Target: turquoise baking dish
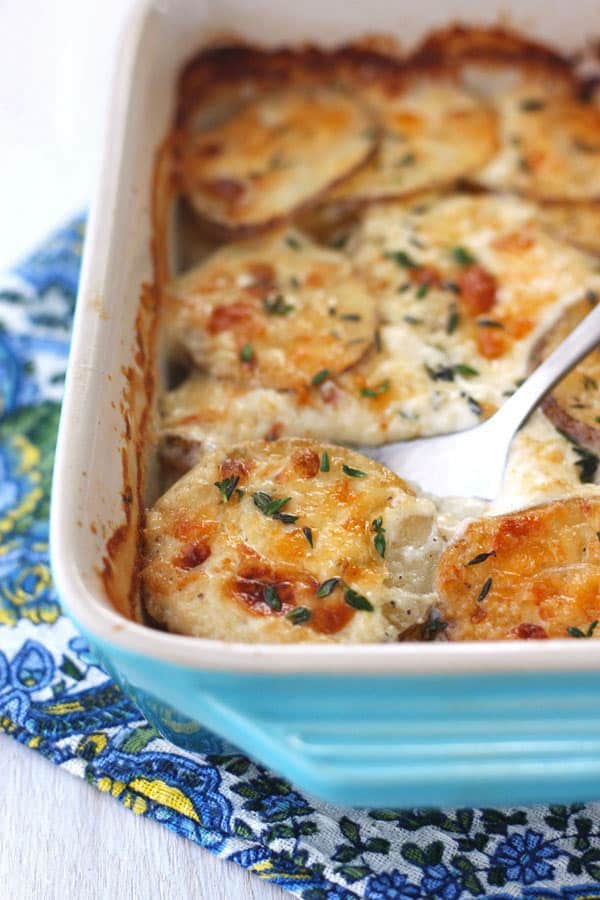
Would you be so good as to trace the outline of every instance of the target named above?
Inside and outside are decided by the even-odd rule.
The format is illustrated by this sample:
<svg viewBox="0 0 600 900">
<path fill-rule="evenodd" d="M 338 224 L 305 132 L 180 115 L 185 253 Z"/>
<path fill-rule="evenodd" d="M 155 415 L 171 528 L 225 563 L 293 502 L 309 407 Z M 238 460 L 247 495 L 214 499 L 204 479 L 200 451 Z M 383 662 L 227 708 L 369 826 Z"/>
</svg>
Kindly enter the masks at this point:
<svg viewBox="0 0 600 900">
<path fill-rule="evenodd" d="M 203 728 L 209 728 L 312 794 L 337 803 L 378 806 L 471 806 L 594 800 L 600 790 L 600 719 L 594 712 L 600 684 L 600 647 L 596 641 L 536 641 L 480 644 L 314 645 L 240 645 L 176 636 L 148 627 L 111 602 L 106 590 L 107 575 L 130 584 L 135 554 L 125 539 L 120 570 L 109 557 L 107 541 L 117 528 L 125 538 L 152 493 L 152 466 L 143 486 L 136 438 L 137 415 L 146 398 L 135 391 L 140 285 L 152 279 L 150 189 L 155 151 L 171 120 L 176 74 L 183 61 L 211 35 L 233 28 L 249 40 L 334 42 L 372 31 L 396 34 L 408 42 L 455 17 L 489 25 L 501 7 L 465 2 L 405 4 L 374 0 L 366 6 L 308 0 L 298 8 L 263 0 L 250 4 L 235 0 L 227 3 L 182 2 L 140 4 L 129 24 L 117 66 L 107 125 L 103 161 L 89 225 L 55 469 L 51 523 L 52 568 L 62 602 L 109 672 L 165 736 L 188 750 L 203 749 Z M 532 2 L 501 4 L 520 26 L 568 50 L 594 29 L 591 4 L 579 3 L 580 12 L 563 20 L 559 9 Z M 124 469 L 132 489 L 123 491 Z"/>
</svg>

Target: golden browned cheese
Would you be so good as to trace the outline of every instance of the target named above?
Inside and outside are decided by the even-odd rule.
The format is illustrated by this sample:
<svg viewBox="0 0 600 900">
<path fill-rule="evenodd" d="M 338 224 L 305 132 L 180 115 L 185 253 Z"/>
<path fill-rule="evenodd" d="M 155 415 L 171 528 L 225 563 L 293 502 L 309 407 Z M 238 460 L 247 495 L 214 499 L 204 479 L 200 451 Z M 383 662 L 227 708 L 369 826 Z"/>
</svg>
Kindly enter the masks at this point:
<svg viewBox="0 0 600 900">
<path fill-rule="evenodd" d="M 558 429 L 567 435 L 574 441 L 594 451 L 600 451 L 600 350 L 595 349 L 564 378 L 543 401 L 542 407 L 545 413 Z M 566 310 L 549 332 L 542 337 L 534 351 L 533 358 L 534 365 L 546 358 L 596 304 L 599 298 L 595 291 Z"/>
<path fill-rule="evenodd" d="M 179 142 L 178 171 L 181 188 L 197 212 L 207 219 L 230 230 L 252 231 L 278 222 L 360 167 L 375 149 L 378 133 L 366 108 L 340 90 L 324 86 L 311 88 L 287 86 L 277 91 L 264 93 L 228 110 L 224 117 L 198 131 L 185 130 Z"/>
<path fill-rule="evenodd" d="M 201 265 L 180 277 L 168 287 L 165 320 L 175 350 L 183 348 L 198 367 L 220 377 L 282 389 L 302 387 L 339 373 L 359 360 L 373 342 L 376 321 L 375 307 L 365 283 L 347 258 L 338 253 L 320 247 L 296 230 L 278 230 L 271 235 L 226 245 Z"/>
<path fill-rule="evenodd" d="M 143 588 L 146 609 L 158 622 L 174 632 L 232 641 L 375 641 L 395 639 L 401 631 L 423 620 L 432 601 L 433 572 L 442 547 L 435 525 L 435 507 L 429 500 L 417 498 L 402 480 L 388 470 L 355 452 L 304 440 L 246 443 L 210 454 L 160 498 L 147 515 Z"/>
<path fill-rule="evenodd" d="M 499 640 L 543 638 L 566 638 L 573 635 L 567 629 L 577 629 L 586 635 L 591 624 L 600 618 L 600 497 L 572 497 L 496 518 L 485 518 L 471 522 L 440 558 L 436 580 L 440 610 L 448 623 L 447 636 L 453 640 Z"/>
<path fill-rule="evenodd" d="M 329 200 L 359 201 L 399 197 L 425 189 L 445 186 L 483 166 L 497 150 L 496 114 L 477 98 L 448 79 L 414 76 L 396 85 L 376 84 L 361 88 L 360 95 L 371 108 L 382 132 L 382 138 L 377 152 L 373 159 L 355 175 L 332 190 L 328 196 Z"/>
<path fill-rule="evenodd" d="M 538 211 L 540 223 L 557 237 L 593 254 L 600 255 L 600 202 L 588 201 L 578 202 L 552 202 L 539 204 Z"/>
</svg>

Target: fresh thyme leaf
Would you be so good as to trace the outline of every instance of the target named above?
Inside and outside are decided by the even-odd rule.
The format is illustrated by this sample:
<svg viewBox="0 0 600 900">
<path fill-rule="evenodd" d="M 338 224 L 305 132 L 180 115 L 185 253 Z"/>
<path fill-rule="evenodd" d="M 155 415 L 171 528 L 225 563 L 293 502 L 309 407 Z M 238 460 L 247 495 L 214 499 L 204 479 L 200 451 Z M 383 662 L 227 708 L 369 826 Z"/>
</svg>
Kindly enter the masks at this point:
<svg viewBox="0 0 600 900">
<path fill-rule="evenodd" d="M 368 599 L 350 587 L 346 586 L 344 594 L 345 603 L 356 610 L 373 612 L 374 608 Z"/>
<path fill-rule="evenodd" d="M 482 415 L 482 408 L 478 401 L 470 395 L 466 395 L 467 404 L 472 412 L 479 417 Z"/>
<path fill-rule="evenodd" d="M 242 348 L 240 352 L 240 357 L 241 361 L 246 362 L 251 362 L 254 357 L 254 353 L 252 345 L 250 343 L 246 343 Z"/>
<path fill-rule="evenodd" d="M 330 370 L 325 368 L 316 373 L 312 378 L 311 383 L 315 386 L 317 386 L 324 382 L 331 375 Z"/>
<path fill-rule="evenodd" d="M 462 266 L 468 266 L 474 264 L 476 261 L 475 257 L 464 247 L 459 245 L 452 249 L 452 255 L 457 263 Z"/>
<path fill-rule="evenodd" d="M 303 532 L 311 548 L 314 546 L 313 541 L 313 536 L 312 531 L 310 527 L 307 526 L 303 528 Z"/>
<path fill-rule="evenodd" d="M 285 524 L 292 524 L 296 522 L 299 516 L 293 514 L 285 513 L 275 513 L 272 518 L 280 521 Z"/>
<path fill-rule="evenodd" d="M 423 637 L 425 641 L 434 641 L 437 635 L 444 632 L 448 627 L 448 623 L 432 612 L 431 612 L 424 626 L 423 633 Z"/>
<path fill-rule="evenodd" d="M 261 491 L 253 493 L 253 500 L 255 505 L 265 516 L 279 520 L 287 524 L 295 522 L 298 516 L 280 512 L 284 506 L 290 501 L 291 497 L 281 498 L 272 498 L 268 493 Z"/>
<path fill-rule="evenodd" d="M 301 247 L 301 243 L 292 235 L 287 235 L 285 239 L 286 244 L 291 248 L 298 251 Z"/>
<path fill-rule="evenodd" d="M 454 333 L 460 322 L 460 316 L 458 312 L 457 308 L 455 304 L 451 304 L 449 308 L 446 329 L 447 334 L 450 335 Z"/>
<path fill-rule="evenodd" d="M 453 367 L 446 367 L 442 366 L 437 369 L 432 369 L 429 365 L 425 364 L 425 368 L 430 378 L 435 381 L 439 380 L 451 382 L 454 381 L 454 371 Z"/>
<path fill-rule="evenodd" d="M 229 502 L 230 499 L 234 491 L 235 491 L 240 480 L 240 476 L 229 476 L 220 481 L 215 482 L 214 485 L 223 497 L 225 502 Z"/>
<path fill-rule="evenodd" d="M 384 393 L 389 389 L 390 385 L 389 380 L 386 380 L 374 388 L 368 388 L 366 387 L 361 389 L 361 395 L 365 397 L 373 398 L 378 396 Z"/>
<path fill-rule="evenodd" d="M 333 577 L 328 579 L 319 585 L 316 594 L 317 598 L 323 598 L 329 596 L 337 586 L 340 581 L 339 577 Z"/>
<path fill-rule="evenodd" d="M 270 501 L 263 510 L 264 514 L 270 517 L 280 512 L 280 511 L 288 502 L 292 498 L 289 497 L 285 498 L 277 498 Z"/>
<path fill-rule="evenodd" d="M 382 524 L 382 517 L 380 516 L 372 521 L 372 529 L 375 533 L 374 544 L 375 548 L 379 555 L 383 558 L 385 557 L 386 546 L 385 529 Z"/>
<path fill-rule="evenodd" d="M 568 627 L 566 630 L 569 635 L 575 638 L 592 638 L 593 634 L 595 630 L 598 625 L 598 620 L 593 620 L 595 621 L 591 622 L 586 632 L 584 632 L 580 629 L 576 627 Z"/>
<path fill-rule="evenodd" d="M 330 464 L 329 455 L 327 451 L 323 451 L 321 458 L 320 469 L 321 472 L 330 472 Z"/>
<path fill-rule="evenodd" d="M 475 323 L 480 327 L 495 328 L 499 329 L 503 329 L 504 327 L 503 323 L 495 320 L 487 319 L 480 319 Z"/>
<path fill-rule="evenodd" d="M 488 577 L 484 583 L 479 594 L 477 598 L 477 603 L 481 602 L 485 599 L 489 592 L 492 586 L 493 581 L 492 577 Z"/>
<path fill-rule="evenodd" d="M 279 294 L 272 300 L 265 298 L 263 300 L 263 308 L 267 314 L 272 315 L 285 316 L 296 308 L 296 307 L 285 302 L 283 295 Z"/>
<path fill-rule="evenodd" d="M 575 444 L 573 446 L 574 451 L 580 458 L 575 461 L 575 465 L 579 470 L 579 479 L 581 483 L 590 483 L 594 480 L 600 461 L 598 456 L 585 448 Z"/>
<path fill-rule="evenodd" d="M 275 611 L 280 611 L 282 607 L 281 601 L 278 596 L 275 587 L 271 585 L 264 585 L 263 590 L 263 600 L 269 607 L 271 609 Z"/>
<path fill-rule="evenodd" d="M 464 565 L 469 566 L 477 565 L 482 563 L 491 557 L 496 557 L 496 551 L 492 550 L 494 551 L 483 552 L 479 554 L 472 558 L 469 562 Z"/>
<path fill-rule="evenodd" d="M 422 299 L 426 297 L 429 291 L 430 285 L 425 283 L 420 285 L 417 291 L 416 295 L 417 299 Z"/>
<path fill-rule="evenodd" d="M 414 269 L 419 268 L 419 264 L 405 251 L 399 250 L 397 251 L 391 251 L 384 253 L 385 258 L 390 259 L 400 266 L 405 268 Z"/>
<path fill-rule="evenodd" d="M 465 364 L 455 364 L 452 368 L 453 372 L 458 375 L 465 377 L 474 377 L 480 375 L 479 371 Z"/>
<path fill-rule="evenodd" d="M 342 467 L 342 471 L 349 476 L 355 478 L 367 478 L 367 473 L 357 469 L 349 466 L 343 463 Z"/>
<path fill-rule="evenodd" d="M 536 98 L 526 98 L 521 101 L 520 105 L 520 109 L 525 112 L 536 112 L 541 110 L 545 107 L 545 103 L 543 100 Z"/>
<path fill-rule="evenodd" d="M 297 607 L 286 614 L 286 618 L 291 621 L 293 625 L 300 625 L 310 620 L 311 616 L 311 611 L 305 607 Z"/>
</svg>

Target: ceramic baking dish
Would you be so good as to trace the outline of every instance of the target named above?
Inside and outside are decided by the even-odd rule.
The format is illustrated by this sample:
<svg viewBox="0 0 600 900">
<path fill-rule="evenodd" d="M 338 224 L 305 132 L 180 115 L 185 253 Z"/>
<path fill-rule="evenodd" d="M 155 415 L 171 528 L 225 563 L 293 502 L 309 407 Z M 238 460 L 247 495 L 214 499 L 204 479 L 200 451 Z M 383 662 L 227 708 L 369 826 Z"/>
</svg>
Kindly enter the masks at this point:
<svg viewBox="0 0 600 900">
<path fill-rule="evenodd" d="M 409 2 L 373 0 L 367 4 L 306 0 L 301 4 L 279 4 L 271 0 L 159 1 L 140 4 L 128 25 L 116 69 L 101 171 L 89 224 L 56 461 L 52 510 L 52 560 L 56 584 L 64 605 L 112 675 L 162 733 L 187 749 L 201 749 L 201 724 L 219 733 L 243 750 L 317 796 L 346 804 L 399 806 L 501 804 L 590 800 L 600 796 L 600 723 L 596 708 L 600 682 L 600 645 L 594 641 L 368 645 L 238 645 L 173 635 L 137 623 L 112 605 L 105 592 L 106 540 L 120 523 L 135 523 L 143 502 L 133 424 L 123 420 L 140 356 L 136 330 L 141 285 L 152 279 L 150 186 L 156 149 L 168 129 L 173 111 L 176 74 L 186 59 L 217 34 L 233 32 L 249 40 L 269 44 L 310 40 L 326 45 L 372 32 L 392 34 L 408 45 L 432 28 L 457 20 L 491 25 L 502 11 L 519 28 L 566 51 L 574 48 L 597 27 L 592 1 L 563 5 L 540 2 L 485 4 L 461 0 Z M 113 576 L 129 584 L 135 554 L 129 553 Z M 123 466 L 135 487 L 123 493 Z"/>
</svg>

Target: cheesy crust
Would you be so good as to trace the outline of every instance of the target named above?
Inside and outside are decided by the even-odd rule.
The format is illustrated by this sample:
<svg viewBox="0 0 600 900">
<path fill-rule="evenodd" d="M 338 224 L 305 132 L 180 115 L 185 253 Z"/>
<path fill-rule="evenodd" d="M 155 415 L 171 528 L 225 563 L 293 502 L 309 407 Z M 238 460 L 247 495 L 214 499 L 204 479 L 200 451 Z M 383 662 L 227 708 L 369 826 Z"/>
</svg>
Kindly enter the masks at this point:
<svg viewBox="0 0 600 900">
<path fill-rule="evenodd" d="M 335 375 L 357 362 L 372 344 L 375 332 L 376 312 L 365 283 L 347 258 L 336 252 L 319 247 L 295 229 L 285 229 L 266 236 L 226 245 L 197 267 L 178 278 L 167 289 L 165 319 L 174 353 L 181 347 L 198 367 L 220 377 L 282 389 L 305 387 L 327 375 Z"/>
<path fill-rule="evenodd" d="M 378 641 L 395 639 L 401 631 L 422 620 L 427 607 L 431 605 L 433 574 L 442 546 L 435 523 L 434 503 L 418 497 L 400 478 L 375 462 L 348 450 L 304 440 L 246 443 L 210 454 L 160 498 L 148 515 L 145 533 L 145 561 L 142 576 L 145 605 L 151 616 L 171 631 L 231 641 Z"/>
<path fill-rule="evenodd" d="M 279 90 L 263 93 L 232 109 L 224 118 L 197 131 L 185 132 L 178 148 L 178 175 L 182 191 L 200 216 L 231 231 L 246 232 L 271 226 L 359 168 L 375 150 L 379 133 L 366 109 L 341 90 L 327 87 L 308 87 L 286 86 Z"/>
</svg>

